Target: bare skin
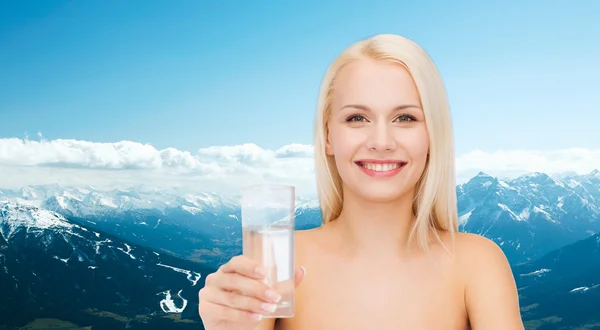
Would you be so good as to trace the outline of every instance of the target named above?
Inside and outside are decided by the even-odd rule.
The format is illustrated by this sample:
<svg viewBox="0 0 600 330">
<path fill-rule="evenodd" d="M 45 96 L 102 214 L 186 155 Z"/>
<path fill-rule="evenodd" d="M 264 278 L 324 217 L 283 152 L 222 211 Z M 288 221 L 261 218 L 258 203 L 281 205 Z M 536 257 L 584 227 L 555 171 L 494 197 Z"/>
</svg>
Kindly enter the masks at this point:
<svg viewBox="0 0 600 330">
<path fill-rule="evenodd" d="M 333 224 L 311 232 L 299 233 L 298 238 L 304 244 L 301 261 L 307 264 L 307 269 L 314 269 L 298 288 L 298 318 L 280 320 L 276 329 L 366 329 L 370 328 L 385 329 L 466 329 L 466 318 L 464 306 L 457 305 L 455 301 L 461 301 L 463 291 L 457 284 L 461 282 L 455 268 L 451 267 L 449 258 L 440 258 L 443 252 L 436 249 L 435 254 L 440 262 L 440 268 L 424 256 L 410 256 L 393 258 L 385 257 L 370 258 L 367 254 L 340 252 L 340 242 L 334 242 L 340 224 Z"/>
<path fill-rule="evenodd" d="M 242 257 L 234 259 L 208 278 L 205 286 L 200 293 L 200 312 L 207 330 L 264 330 L 375 329 L 466 330 L 469 326 L 474 330 L 523 330 L 514 278 L 505 256 L 496 244 L 480 235 L 457 233 L 453 245 L 450 233 L 440 232 L 442 243 L 432 239 L 429 255 L 418 249 L 416 240 L 409 243 L 409 231 L 414 219 L 412 207 L 416 185 L 427 164 L 430 142 L 418 91 L 409 73 L 401 66 L 361 59 L 341 69 L 334 87 L 327 136 L 326 154 L 333 158 L 341 179 L 343 192 L 342 211 L 339 217 L 319 228 L 296 233 L 296 262 L 307 270 L 296 272 L 295 317 L 287 319 L 260 319 L 262 303 L 270 301 L 265 295 L 265 287 L 253 270 L 257 265 Z M 363 168 L 376 160 L 392 161 L 404 164 L 398 174 L 374 176 Z"/>
<path fill-rule="evenodd" d="M 473 330 L 484 329 L 523 329 L 518 306 L 518 299 L 510 268 L 499 248 L 492 242 L 480 236 L 462 233 L 457 234 L 454 260 L 439 243 L 432 247 L 432 257 L 422 254 L 394 258 L 378 257 L 370 258 L 364 254 L 349 253 L 341 248 L 338 229 L 342 225 L 331 223 L 320 228 L 307 231 L 297 232 L 297 261 L 305 266 L 308 274 L 297 288 L 296 303 L 296 317 L 289 319 L 265 320 L 258 329 L 296 330 L 313 329 L 398 329 L 465 330 L 470 325 Z M 442 235 L 445 244 L 451 248 L 450 235 Z"/>
</svg>

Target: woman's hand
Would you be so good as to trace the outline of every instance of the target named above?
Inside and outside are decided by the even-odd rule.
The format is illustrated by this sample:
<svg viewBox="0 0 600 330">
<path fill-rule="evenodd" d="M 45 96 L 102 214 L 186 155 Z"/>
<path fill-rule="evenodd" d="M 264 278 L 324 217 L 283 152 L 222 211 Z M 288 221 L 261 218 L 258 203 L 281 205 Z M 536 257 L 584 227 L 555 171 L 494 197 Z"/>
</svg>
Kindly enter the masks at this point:
<svg viewBox="0 0 600 330">
<path fill-rule="evenodd" d="M 217 272 L 210 274 L 206 277 L 205 286 L 199 291 L 199 313 L 206 330 L 225 330 L 234 329 L 238 330 L 255 329 L 265 314 L 273 312 L 277 303 L 281 298 L 280 294 L 265 284 L 263 280 L 266 276 L 267 270 L 256 261 L 240 255 L 234 257 L 228 262 L 219 268 Z M 296 268 L 294 281 L 296 287 L 302 280 L 305 273 L 304 267 Z"/>
</svg>

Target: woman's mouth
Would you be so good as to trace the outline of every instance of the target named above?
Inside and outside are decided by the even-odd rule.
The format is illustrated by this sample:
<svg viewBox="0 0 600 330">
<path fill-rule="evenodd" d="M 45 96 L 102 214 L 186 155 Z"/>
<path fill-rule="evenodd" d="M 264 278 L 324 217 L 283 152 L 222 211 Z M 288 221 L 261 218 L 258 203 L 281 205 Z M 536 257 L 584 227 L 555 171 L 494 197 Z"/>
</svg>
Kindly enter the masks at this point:
<svg viewBox="0 0 600 330">
<path fill-rule="evenodd" d="M 387 177 L 395 175 L 400 172 L 400 170 L 408 163 L 403 161 L 378 160 L 370 161 L 364 160 L 366 161 L 358 161 L 354 163 L 364 172 L 371 176 L 383 177 Z"/>
</svg>

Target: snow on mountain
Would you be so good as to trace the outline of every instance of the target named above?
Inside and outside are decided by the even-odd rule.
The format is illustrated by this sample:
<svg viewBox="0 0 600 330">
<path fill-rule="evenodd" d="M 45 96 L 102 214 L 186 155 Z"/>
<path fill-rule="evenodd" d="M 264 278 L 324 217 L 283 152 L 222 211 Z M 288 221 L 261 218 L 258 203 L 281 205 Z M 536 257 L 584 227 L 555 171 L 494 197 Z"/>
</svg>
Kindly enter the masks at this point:
<svg viewBox="0 0 600 330">
<path fill-rule="evenodd" d="M 543 173 L 532 173 L 514 178 L 501 180 L 481 172 L 466 183 L 457 186 L 457 192 L 460 224 L 461 230 L 477 233 L 490 238 L 499 243 L 512 262 L 523 262 L 534 259 L 560 247 L 590 236 L 600 231 L 600 179 L 597 170 L 587 175 L 567 176 L 560 180 Z"/>
<path fill-rule="evenodd" d="M 154 190 L 100 190 L 93 187 L 70 187 L 47 185 L 25 187 L 13 190 L 0 189 L 0 288 L 4 294 L 0 304 L 11 307 L 0 312 L 0 318 L 10 318 L 19 326 L 50 313 L 63 319 L 86 325 L 111 326 L 101 315 L 114 313 L 127 316 L 127 328 L 144 328 L 150 322 L 162 328 L 173 328 L 173 319 L 156 316 L 178 312 L 194 320 L 189 327 L 198 325 L 193 306 L 204 277 L 209 270 L 197 262 L 216 266 L 240 252 L 241 238 L 239 198 L 208 193 L 170 192 Z M 527 309 L 526 319 L 534 321 L 560 312 L 565 324 L 570 324 L 577 312 L 568 306 L 594 306 L 600 285 L 594 276 L 597 272 L 597 255 L 600 238 L 591 236 L 600 232 L 600 170 L 583 175 L 550 176 L 543 173 L 532 173 L 514 178 L 501 179 L 480 173 L 467 182 L 456 187 L 461 230 L 481 234 L 498 243 L 514 266 Z M 321 225 L 321 213 L 316 199 L 298 197 L 296 204 L 297 229 L 306 229 Z M 560 309 L 554 308 L 550 301 L 565 301 Z"/>
<path fill-rule="evenodd" d="M 67 221 L 63 216 L 55 212 L 28 205 L 21 205 L 14 202 L 0 202 L 0 234 L 7 242 L 20 230 L 25 230 L 28 232 L 32 232 L 36 231 L 41 232 L 48 229 L 63 229 L 67 231 L 75 226 Z"/>
<path fill-rule="evenodd" d="M 154 210 L 164 212 L 165 210 L 179 208 L 192 213 L 219 210 L 225 208 L 239 208 L 239 196 L 232 196 L 228 197 L 208 192 L 195 193 L 172 191 L 148 190 L 141 191 L 117 189 L 113 190 L 102 190 L 91 187 L 67 187 L 53 184 L 51 185 L 27 186 L 20 189 L 0 189 L 0 200 L 11 201 L 24 205 L 41 207 L 61 213 L 82 217 L 101 214 L 137 210 Z M 297 208 L 316 207 L 318 206 L 317 200 L 297 197 Z"/>
<path fill-rule="evenodd" d="M 34 206 L 17 204 L 13 201 L 2 201 L 0 207 L 0 290 L 3 294 L 0 300 L 0 319 L 7 322 L 2 324 L 22 327 L 38 318 L 51 317 L 95 327 L 106 328 L 114 321 L 109 317 L 111 312 L 127 320 L 127 328 L 147 328 L 151 323 L 157 328 L 177 328 L 176 320 L 163 317 L 174 312 L 184 319 L 189 328 L 197 328 L 200 321 L 195 310 L 188 307 L 197 304 L 197 292 L 202 285 L 203 276 L 215 270 L 124 241 L 117 237 L 72 222 L 60 214 Z"/>
<path fill-rule="evenodd" d="M 11 201 L 24 205 L 28 205 L 40 207 L 66 215 L 81 217 L 95 216 L 106 214 L 113 214 L 126 211 L 139 210 L 152 210 L 160 212 L 177 208 L 192 212 L 200 210 L 212 210 L 234 206 L 236 203 L 235 199 L 226 198 L 213 193 L 200 193 L 196 194 L 172 192 L 153 190 L 138 191 L 117 189 L 113 190 L 100 190 L 93 187 L 65 187 L 54 184 L 50 185 L 29 186 L 14 190 L 0 189 L 0 200 Z"/>
<path fill-rule="evenodd" d="M 539 257 L 552 250 L 590 236 L 600 231 L 600 170 L 583 175 L 550 176 L 543 173 L 532 173 L 513 178 L 499 179 L 481 172 L 469 181 L 456 187 L 461 230 L 481 234 L 494 240 L 501 246 L 512 262 L 525 262 Z M 200 193 L 135 189 L 102 191 L 92 187 L 65 187 L 57 185 L 23 187 L 17 190 L 0 190 L 0 199 L 23 205 L 37 206 L 73 218 L 80 218 L 95 223 L 111 222 L 111 232 L 132 236 L 127 238 L 143 244 L 163 244 L 180 256 L 189 257 L 197 252 L 183 253 L 203 244 L 208 247 L 207 239 L 218 240 L 220 253 L 214 256 L 207 252 L 203 256 L 219 261 L 226 257 L 223 249 L 240 243 L 240 215 L 239 196 L 227 197 L 208 192 Z M 321 213 L 316 199 L 296 197 L 296 221 L 298 229 L 306 229 L 321 225 Z M 163 233 L 155 234 L 151 230 L 165 230 L 169 225 L 174 226 L 172 231 L 178 238 L 177 243 L 169 243 L 170 238 Z M 227 253 L 238 251 L 234 248 Z M 149 228 L 139 229 L 141 225 Z"/>
</svg>

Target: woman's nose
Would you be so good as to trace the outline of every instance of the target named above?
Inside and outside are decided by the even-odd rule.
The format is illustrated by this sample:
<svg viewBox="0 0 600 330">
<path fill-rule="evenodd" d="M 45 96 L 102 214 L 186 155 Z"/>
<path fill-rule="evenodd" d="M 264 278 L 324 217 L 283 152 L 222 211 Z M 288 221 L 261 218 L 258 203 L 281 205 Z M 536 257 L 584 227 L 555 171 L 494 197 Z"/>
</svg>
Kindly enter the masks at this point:
<svg viewBox="0 0 600 330">
<path fill-rule="evenodd" d="M 393 133 L 393 128 L 388 126 L 384 123 L 379 123 L 372 126 L 371 131 L 368 138 L 368 148 L 378 151 L 389 151 L 394 149 L 396 145 L 395 137 Z"/>
</svg>

